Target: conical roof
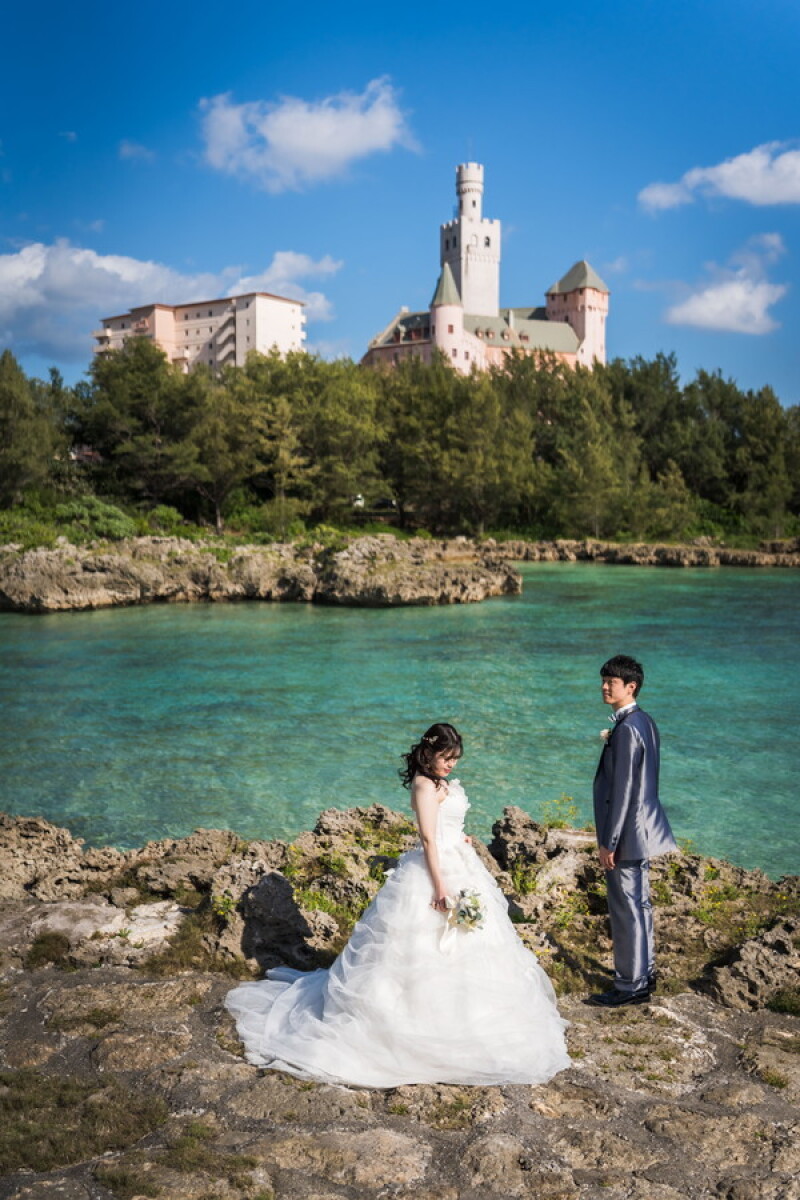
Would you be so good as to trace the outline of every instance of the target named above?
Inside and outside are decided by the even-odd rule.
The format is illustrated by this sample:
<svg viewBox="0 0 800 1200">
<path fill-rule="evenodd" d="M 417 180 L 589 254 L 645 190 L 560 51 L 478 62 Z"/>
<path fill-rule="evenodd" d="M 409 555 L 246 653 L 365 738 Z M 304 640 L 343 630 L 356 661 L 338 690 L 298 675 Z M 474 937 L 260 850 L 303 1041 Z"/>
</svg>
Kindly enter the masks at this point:
<svg viewBox="0 0 800 1200">
<path fill-rule="evenodd" d="M 461 305 L 462 302 L 450 267 L 448 263 L 444 263 L 431 304 L 431 308 L 446 305 Z"/>
<path fill-rule="evenodd" d="M 598 291 L 608 294 L 610 290 L 586 260 L 581 260 L 574 264 L 566 274 L 548 290 L 547 294 L 566 294 L 582 288 L 592 288 Z"/>
</svg>

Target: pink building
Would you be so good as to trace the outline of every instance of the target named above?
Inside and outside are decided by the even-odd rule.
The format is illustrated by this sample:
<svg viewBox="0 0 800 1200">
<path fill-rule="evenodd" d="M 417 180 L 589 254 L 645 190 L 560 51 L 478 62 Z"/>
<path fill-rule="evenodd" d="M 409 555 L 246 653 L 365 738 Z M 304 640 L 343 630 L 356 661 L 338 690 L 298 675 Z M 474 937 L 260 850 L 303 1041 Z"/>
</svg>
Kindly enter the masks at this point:
<svg viewBox="0 0 800 1200">
<path fill-rule="evenodd" d="M 121 348 L 130 337 L 147 337 L 154 341 L 165 353 L 169 361 L 179 366 L 186 373 L 200 363 L 216 369 L 226 365 L 243 366 L 251 349 L 265 354 L 276 348 L 282 354 L 303 350 L 306 336 L 304 304 L 300 301 L 264 293 L 249 294 L 176 306 L 153 304 L 135 308 L 122 315 L 103 319 L 101 328 L 92 334 L 96 340 L 95 353 L 103 353 Z"/>
<path fill-rule="evenodd" d="M 483 166 L 469 162 L 456 167 L 457 217 L 440 227 L 440 276 L 428 311 L 414 312 L 402 308 L 372 341 L 362 361 L 369 366 L 394 365 L 410 357 L 430 362 L 437 351 L 443 353 L 456 369 L 464 373 L 498 364 L 512 351 L 533 355 L 549 354 L 573 367 L 579 364 L 591 368 L 595 361 L 606 362 L 605 329 L 610 291 L 586 260 L 579 261 L 546 292 L 546 305 L 499 308 L 499 275 L 501 243 L 501 222 L 482 217 Z"/>
</svg>

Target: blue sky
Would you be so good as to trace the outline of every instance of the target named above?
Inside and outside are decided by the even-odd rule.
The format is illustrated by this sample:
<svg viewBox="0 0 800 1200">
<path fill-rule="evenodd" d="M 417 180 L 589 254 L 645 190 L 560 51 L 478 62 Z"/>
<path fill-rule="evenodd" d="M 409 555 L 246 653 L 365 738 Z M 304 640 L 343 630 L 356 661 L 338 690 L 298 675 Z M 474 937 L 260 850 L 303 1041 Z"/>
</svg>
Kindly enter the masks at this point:
<svg viewBox="0 0 800 1200">
<path fill-rule="evenodd" d="M 438 275 L 438 225 L 453 215 L 455 164 L 477 159 L 486 170 L 485 215 L 503 221 L 502 304 L 542 304 L 545 290 L 579 258 L 587 258 L 612 289 L 607 348 L 613 358 L 675 351 L 685 380 L 701 367 L 721 371 L 749 389 L 771 384 L 785 404 L 800 403 L 800 8 L 795 0 L 617 0 L 512 6 L 477 3 L 419 5 L 207 3 L 117 5 L 86 0 L 71 6 L 49 0 L 41 6 L 4 5 L 5 54 L 0 89 L 0 349 L 8 345 L 32 374 L 56 364 L 72 382 L 86 371 L 99 319 L 154 300 L 172 304 L 257 288 L 308 300 L 308 348 L 358 358 L 400 306 L 427 307 Z"/>
</svg>

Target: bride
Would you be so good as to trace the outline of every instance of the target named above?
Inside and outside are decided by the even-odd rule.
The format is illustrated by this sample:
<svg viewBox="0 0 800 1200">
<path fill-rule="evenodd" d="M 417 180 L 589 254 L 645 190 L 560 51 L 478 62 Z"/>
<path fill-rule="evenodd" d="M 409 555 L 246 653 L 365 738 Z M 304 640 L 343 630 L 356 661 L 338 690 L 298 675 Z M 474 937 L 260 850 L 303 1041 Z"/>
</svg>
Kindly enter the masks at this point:
<svg viewBox="0 0 800 1200">
<path fill-rule="evenodd" d="M 264 980 L 241 984 L 225 998 L 251 1063 L 326 1082 L 385 1088 L 414 1083 L 493 1084 L 509 1082 L 539 1084 L 570 1065 L 564 1038 L 565 1021 L 558 1015 L 552 986 L 534 956 L 517 937 L 501 892 L 462 831 L 469 803 L 459 781 L 448 778 L 462 753 L 462 738 L 451 724 L 435 723 L 405 756 L 404 785 L 410 787 L 421 843 L 405 853 L 355 927 L 349 941 L 331 968 L 306 973 L 286 968 L 271 969 Z"/>
</svg>

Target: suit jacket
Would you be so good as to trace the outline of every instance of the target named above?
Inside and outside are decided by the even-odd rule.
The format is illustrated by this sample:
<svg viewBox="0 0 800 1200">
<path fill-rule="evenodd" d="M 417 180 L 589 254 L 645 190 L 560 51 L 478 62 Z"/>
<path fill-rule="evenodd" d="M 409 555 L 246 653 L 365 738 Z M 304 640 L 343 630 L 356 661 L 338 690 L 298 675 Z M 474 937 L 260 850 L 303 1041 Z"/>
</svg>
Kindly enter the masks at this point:
<svg viewBox="0 0 800 1200">
<path fill-rule="evenodd" d="M 614 725 L 604 747 L 594 780 L 594 812 L 598 843 L 617 854 L 617 861 L 644 859 L 676 849 L 676 844 L 668 820 L 659 800 L 658 790 L 660 738 L 655 723 L 649 715 L 637 707 L 624 716 Z"/>
</svg>

